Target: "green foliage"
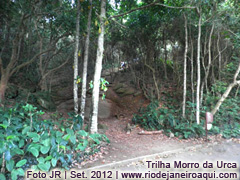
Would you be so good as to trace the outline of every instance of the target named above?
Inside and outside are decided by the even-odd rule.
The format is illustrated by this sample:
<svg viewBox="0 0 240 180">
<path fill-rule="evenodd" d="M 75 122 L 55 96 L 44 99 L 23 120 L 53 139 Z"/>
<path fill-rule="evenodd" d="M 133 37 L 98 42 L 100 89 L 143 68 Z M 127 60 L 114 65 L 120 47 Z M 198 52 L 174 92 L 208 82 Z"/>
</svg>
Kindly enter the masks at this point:
<svg viewBox="0 0 240 180">
<path fill-rule="evenodd" d="M 211 88 L 212 92 L 212 93 L 217 94 L 218 93 L 222 94 L 226 91 L 227 87 L 227 83 L 226 82 L 218 81 L 216 83 L 212 85 L 212 90 Z"/>
<path fill-rule="evenodd" d="M 224 138 L 239 137 L 240 137 L 240 115 L 239 117 L 240 109 L 240 98 L 239 96 L 235 96 L 238 92 L 237 93 L 237 88 L 236 88 L 232 90 L 227 99 L 223 102 L 218 111 L 214 116 L 213 127 L 210 132 L 210 133 L 217 134 L 221 133 L 222 134 Z M 215 105 L 219 99 L 222 94 L 226 91 L 227 87 L 227 83 L 226 83 L 222 81 L 218 81 L 214 84 L 213 84 L 211 89 L 212 94 L 207 94 L 206 97 L 205 106 L 209 107 L 209 109 L 212 109 Z M 229 67 L 232 66 L 231 64 Z"/>
<path fill-rule="evenodd" d="M 107 85 L 110 83 L 108 81 L 103 78 L 100 78 L 100 89 L 105 92 L 108 90 Z M 89 84 L 91 90 L 92 88 L 93 90 L 93 81 L 91 80 Z M 102 98 L 104 100 L 106 96 L 105 93 L 103 93 Z"/>
<path fill-rule="evenodd" d="M 139 113 L 134 115 L 133 120 L 132 118 L 133 123 L 138 124 L 142 127 L 147 130 L 159 130 L 163 129 L 166 133 L 172 132 L 176 136 L 180 138 L 184 138 L 197 137 L 204 135 L 204 130 L 202 125 L 198 125 L 192 121 L 188 121 L 187 119 L 179 119 L 180 115 L 181 116 L 179 111 L 174 109 L 174 107 L 172 106 L 160 108 L 158 107 L 158 103 L 159 102 L 155 101 L 151 103 L 145 108 L 140 108 Z"/>
<path fill-rule="evenodd" d="M 81 126 L 82 120 L 80 116 L 75 116 L 69 113 L 70 117 L 66 120 L 61 122 L 55 122 L 51 120 L 40 120 L 39 115 L 43 114 L 43 112 L 38 110 L 33 106 L 29 104 L 23 106 L 19 104 L 11 108 L 0 109 L 0 169 L 4 166 L 5 170 L 4 174 L 0 174 L 0 179 L 9 179 L 16 180 L 20 176 L 24 176 L 24 170 L 30 168 L 34 170 L 48 171 L 52 168 L 58 167 L 68 169 L 74 160 L 82 161 L 86 152 L 84 151 L 88 148 L 92 153 L 98 151 L 99 144 L 104 141 L 109 142 L 108 138 L 104 135 L 96 134 L 89 135 L 86 131 L 81 130 Z"/>
<path fill-rule="evenodd" d="M 239 117 L 240 109 L 240 97 L 231 98 L 231 97 L 224 101 L 219 110 L 216 114 L 214 118 L 214 126 L 220 127 L 219 128 L 219 130 L 221 134 L 222 134 L 224 138 L 228 138 L 235 137 L 239 138 L 240 136 L 240 115 Z"/>
<path fill-rule="evenodd" d="M 139 114 L 135 114 L 132 120 L 134 122 L 132 123 L 138 124 L 142 127 L 148 130 L 158 130 L 163 128 L 163 115 L 160 115 L 158 111 L 156 110 L 158 106 L 158 105 L 157 101 L 155 101 L 151 103 L 145 108 L 141 108 L 139 111 Z"/>
</svg>

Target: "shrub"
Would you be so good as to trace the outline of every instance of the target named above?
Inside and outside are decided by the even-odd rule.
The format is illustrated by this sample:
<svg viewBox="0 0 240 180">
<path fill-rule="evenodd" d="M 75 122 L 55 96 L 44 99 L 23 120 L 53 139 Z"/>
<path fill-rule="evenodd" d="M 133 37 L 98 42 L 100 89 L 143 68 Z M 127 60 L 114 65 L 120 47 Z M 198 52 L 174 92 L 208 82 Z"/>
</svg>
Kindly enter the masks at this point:
<svg viewBox="0 0 240 180">
<path fill-rule="evenodd" d="M 20 176 L 24 176 L 24 170 L 30 168 L 36 170 L 48 171 L 52 168 L 58 167 L 68 169 L 74 160 L 82 161 L 84 157 L 86 148 L 90 149 L 90 152 L 94 152 L 98 150 L 98 146 L 104 141 L 109 142 L 108 138 L 104 135 L 96 134 L 89 134 L 85 131 L 81 129 L 82 120 L 80 116 L 74 116 L 70 113 L 70 118 L 65 121 L 57 122 L 50 120 L 40 120 L 39 116 L 44 113 L 41 111 L 37 111 L 36 107 L 29 104 L 23 106 L 19 104 L 11 108 L 0 109 L 0 167 L 4 174 L 0 174 L 0 179 L 9 179 L 16 180 Z"/>
<path fill-rule="evenodd" d="M 203 125 L 198 125 L 191 120 L 190 121 L 186 119 L 180 118 L 178 117 L 181 117 L 180 111 L 175 109 L 174 110 L 174 106 L 159 108 L 158 106 L 158 102 L 156 101 L 151 102 L 146 108 L 140 108 L 139 113 L 134 115 L 133 120 L 132 118 L 133 123 L 138 124 L 143 128 L 147 130 L 164 130 L 166 134 L 167 133 L 172 132 L 176 136 L 182 138 L 198 137 L 203 135 L 204 133 Z"/>
</svg>

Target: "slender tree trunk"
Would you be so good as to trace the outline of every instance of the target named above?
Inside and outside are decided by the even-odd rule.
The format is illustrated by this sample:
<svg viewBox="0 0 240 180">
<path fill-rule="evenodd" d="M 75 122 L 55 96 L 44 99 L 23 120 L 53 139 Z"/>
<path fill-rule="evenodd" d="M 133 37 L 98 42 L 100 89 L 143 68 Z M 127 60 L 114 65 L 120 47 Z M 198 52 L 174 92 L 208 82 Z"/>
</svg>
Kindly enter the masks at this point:
<svg viewBox="0 0 240 180">
<path fill-rule="evenodd" d="M 200 63 L 201 43 L 201 17 L 202 19 L 201 14 L 201 13 L 198 9 L 199 13 L 199 17 L 198 28 L 198 33 L 197 50 L 197 82 L 196 99 L 196 120 L 197 124 L 200 124 L 200 88 L 201 78 Z"/>
<path fill-rule="evenodd" d="M 185 25 L 185 45 L 184 60 L 184 78 L 183 83 L 184 81 L 183 90 L 183 102 L 182 111 L 182 115 L 185 119 L 185 115 L 186 101 L 186 97 L 187 87 L 186 89 L 187 83 L 187 60 L 188 44 L 188 36 L 187 23 L 187 19 L 184 13 Z"/>
<path fill-rule="evenodd" d="M 221 55 L 222 57 L 219 44 L 220 38 L 220 32 L 218 32 L 217 48 L 219 56 L 219 60 L 218 64 L 219 62 L 218 73 L 218 79 L 221 80 L 221 62 L 222 64 L 221 59 L 222 59 Z"/>
<path fill-rule="evenodd" d="M 167 72 L 167 48 L 165 36 L 165 30 L 163 30 L 163 36 L 164 50 L 164 59 L 163 63 L 164 71 L 164 76 L 166 80 L 168 79 Z"/>
<path fill-rule="evenodd" d="M 194 103 L 194 69 L 193 58 L 194 54 L 192 53 L 194 53 L 194 49 L 192 39 L 191 40 L 191 82 L 192 96 L 192 103 Z"/>
<path fill-rule="evenodd" d="M 220 99 L 219 100 L 214 108 L 211 112 L 213 115 L 217 112 L 221 105 L 228 96 L 234 86 L 239 85 L 240 85 L 240 80 L 237 80 L 238 74 L 239 76 L 240 68 L 240 60 L 239 62 L 238 69 L 237 69 L 233 79 L 233 82 L 230 84 L 229 85 L 227 89 Z"/>
<path fill-rule="evenodd" d="M 75 44 L 74 61 L 74 74 L 73 87 L 74 103 L 74 110 L 75 114 L 78 114 L 78 86 L 77 82 L 78 72 L 78 59 L 79 43 L 79 36 L 80 24 L 79 26 L 80 18 L 80 2 L 81 1 L 77 0 L 77 12 L 76 29 Z"/>
<path fill-rule="evenodd" d="M 47 80 L 45 77 L 43 80 L 43 77 L 40 81 L 39 86 L 40 84 L 41 91 L 46 91 L 48 90 L 47 85 Z M 44 75 L 44 71 L 45 69 L 43 67 L 43 57 L 44 56 L 40 55 L 39 60 L 39 70 L 42 78 Z M 39 34 L 40 42 L 40 48 L 39 46 L 40 50 L 40 53 L 44 52 L 43 51 L 43 40 L 41 36 Z"/>
<path fill-rule="evenodd" d="M 203 97 L 204 86 L 206 87 L 206 91 L 207 93 L 209 92 L 208 89 L 208 80 L 207 82 L 209 74 L 212 62 L 211 46 L 212 42 L 211 39 L 212 41 L 212 36 L 214 28 L 214 24 L 213 23 L 210 33 L 208 43 L 208 63 L 207 67 L 204 66 L 205 75 L 204 80 L 201 85 L 201 95 L 200 106 L 202 105 Z"/>
<path fill-rule="evenodd" d="M 214 24 L 213 23 L 211 30 L 208 43 L 208 56 L 209 54 L 208 60 L 208 64 L 206 68 L 205 76 L 204 80 L 206 88 L 206 92 L 208 93 L 208 80 L 207 82 L 209 74 L 211 65 L 212 64 L 212 60 L 211 47 L 211 43 L 212 45 L 211 41 L 214 28 Z"/>
<path fill-rule="evenodd" d="M 90 120 L 91 122 L 90 133 L 97 133 L 98 119 L 98 112 L 99 94 L 99 89 L 102 66 L 102 63 L 104 47 L 104 25 L 104 21 L 106 17 L 106 0 L 102 0 L 101 3 L 100 25 L 98 40 L 97 58 L 96 60 L 94 77 L 93 84 L 92 106 L 91 118 Z"/>
<path fill-rule="evenodd" d="M 84 61 L 83 65 L 83 69 L 82 84 L 81 103 L 81 112 L 80 114 L 82 118 L 84 124 L 85 103 L 86 101 L 86 97 L 87 81 L 87 72 L 88 62 L 89 46 L 90 37 L 91 29 L 91 23 L 92 7 L 92 0 L 90 0 L 90 8 L 88 16 L 87 34 L 87 35 L 85 43 Z"/>
</svg>

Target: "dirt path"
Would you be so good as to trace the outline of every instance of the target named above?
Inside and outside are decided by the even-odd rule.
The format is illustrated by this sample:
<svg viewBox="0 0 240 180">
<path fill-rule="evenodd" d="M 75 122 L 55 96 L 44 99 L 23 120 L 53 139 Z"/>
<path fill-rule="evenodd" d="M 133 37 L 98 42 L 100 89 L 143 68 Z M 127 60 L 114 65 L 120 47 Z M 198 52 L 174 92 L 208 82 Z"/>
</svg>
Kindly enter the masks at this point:
<svg viewBox="0 0 240 180">
<path fill-rule="evenodd" d="M 151 135 L 141 135 L 137 134 L 143 130 L 137 127 L 128 135 L 125 129 L 126 125 L 129 121 L 129 118 L 118 119 L 114 118 L 110 118 L 108 119 L 103 119 L 98 122 L 104 126 L 109 128 L 104 130 L 111 143 L 108 147 L 104 149 L 103 153 L 101 153 L 95 156 L 89 161 L 83 164 L 82 168 L 89 168 L 109 164 L 120 161 L 153 154 L 169 152 L 175 151 L 192 153 L 196 152 L 197 150 L 207 148 L 211 146 L 219 144 L 226 143 L 226 140 L 222 139 L 221 136 L 212 136 L 210 142 L 205 142 L 204 138 L 196 139 L 184 140 L 180 140 L 176 138 L 169 138 L 163 134 Z M 225 150 L 220 148 L 219 150 L 213 148 L 212 153 L 213 155 L 215 150 L 220 152 Z"/>
</svg>

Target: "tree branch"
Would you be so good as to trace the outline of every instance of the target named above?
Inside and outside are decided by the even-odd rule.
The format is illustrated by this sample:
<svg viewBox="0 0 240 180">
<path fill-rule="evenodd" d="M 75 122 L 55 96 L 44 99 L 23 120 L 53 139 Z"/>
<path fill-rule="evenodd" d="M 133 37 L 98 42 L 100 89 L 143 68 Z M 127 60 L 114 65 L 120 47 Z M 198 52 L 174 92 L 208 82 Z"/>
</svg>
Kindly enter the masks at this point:
<svg viewBox="0 0 240 180">
<path fill-rule="evenodd" d="M 48 75 L 57 70 L 61 68 L 66 64 L 67 64 L 67 63 L 71 58 L 70 56 L 64 63 L 55 68 L 50 70 L 45 74 L 44 75 L 42 78 L 43 79 L 45 79 Z"/>
<path fill-rule="evenodd" d="M 126 29 L 127 27 L 123 25 L 114 19 L 112 18 L 111 20 L 117 24 L 121 26 L 121 27 Z"/>
<path fill-rule="evenodd" d="M 151 3 L 147 5 L 137 8 L 131 10 L 127 12 L 117 15 L 115 15 L 108 18 L 110 19 L 119 17 L 129 14 L 138 10 L 141 10 L 147 8 L 156 4 L 156 2 L 152 2 L 154 3 Z"/>
<path fill-rule="evenodd" d="M 238 70 L 237 68 L 236 72 L 234 76 L 233 82 L 236 83 L 238 75 L 239 75 L 240 71 L 240 59 L 239 61 Z"/>
<path fill-rule="evenodd" d="M 130 10 L 124 13 L 117 15 L 115 15 L 108 18 L 110 19 L 120 17 L 131 13 L 136 11 L 148 8 L 154 5 L 161 6 L 169 8 L 180 9 L 196 9 L 196 7 L 188 6 L 177 7 L 175 6 L 170 6 L 160 3 L 159 3 L 155 1 L 154 2 L 144 6 Z"/>
<path fill-rule="evenodd" d="M 26 66 L 32 63 L 32 61 L 33 63 L 35 59 L 39 56 L 46 53 L 47 52 L 54 50 L 51 48 L 47 50 L 37 54 L 38 55 L 36 55 L 30 60 L 26 62 L 21 64 L 16 67 L 10 72 L 10 76 L 11 76 L 17 71 L 25 66 Z"/>
<path fill-rule="evenodd" d="M 213 115 L 217 112 L 224 101 L 228 96 L 234 86 L 239 85 L 240 85 L 240 80 L 237 80 L 237 76 L 239 75 L 240 71 L 240 60 L 239 62 L 238 69 L 237 69 L 235 74 L 234 75 L 233 82 L 230 84 L 229 85 L 227 89 L 219 100 L 214 108 L 211 112 Z"/>
<path fill-rule="evenodd" d="M 196 7 L 192 6 L 184 6 L 180 7 L 174 6 L 170 6 L 160 3 L 155 3 L 155 5 L 161 6 L 169 8 L 180 9 L 196 9 Z"/>
</svg>

